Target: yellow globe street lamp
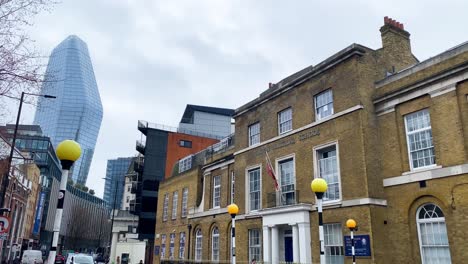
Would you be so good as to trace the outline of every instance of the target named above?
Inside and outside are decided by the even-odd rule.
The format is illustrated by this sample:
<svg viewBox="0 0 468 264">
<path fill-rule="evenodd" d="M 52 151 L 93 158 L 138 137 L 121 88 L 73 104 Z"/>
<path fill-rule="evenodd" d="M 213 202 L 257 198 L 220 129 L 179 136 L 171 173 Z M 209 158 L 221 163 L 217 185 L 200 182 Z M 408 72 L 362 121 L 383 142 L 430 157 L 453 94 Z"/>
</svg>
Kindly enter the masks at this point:
<svg viewBox="0 0 468 264">
<path fill-rule="evenodd" d="M 232 251 L 232 263 L 234 264 L 236 263 L 235 246 L 235 216 L 238 214 L 239 210 L 238 206 L 234 203 L 231 203 L 227 208 L 228 213 L 231 215 L 232 219 L 232 235 L 231 239 Z"/>
<path fill-rule="evenodd" d="M 350 229 L 350 233 L 352 248 L 352 254 L 353 264 L 357 263 L 356 262 L 355 255 L 355 246 L 354 235 L 354 231 L 357 231 L 357 222 L 353 219 L 348 219 L 346 222 L 346 226 Z"/>
<path fill-rule="evenodd" d="M 80 145 L 76 142 L 72 140 L 64 140 L 57 146 L 56 151 L 57 157 L 60 159 L 62 167 L 62 175 L 60 183 L 60 190 L 58 194 L 58 199 L 57 206 L 54 223 L 54 230 L 52 244 L 49 254 L 47 264 L 53 264 L 55 261 L 59 237 L 59 233 L 61 224 L 64 203 L 66 191 L 66 187 L 68 179 L 69 171 L 74 162 L 79 159 L 81 153 L 81 149 Z"/>
<path fill-rule="evenodd" d="M 325 264 L 325 258 L 324 237 L 323 223 L 322 208 L 322 202 L 323 196 L 326 191 L 328 188 L 327 182 L 322 178 L 315 178 L 311 183 L 311 188 L 312 190 L 315 194 L 317 198 L 317 208 L 318 214 L 319 230 L 320 252 L 320 262 L 321 264 Z"/>
</svg>

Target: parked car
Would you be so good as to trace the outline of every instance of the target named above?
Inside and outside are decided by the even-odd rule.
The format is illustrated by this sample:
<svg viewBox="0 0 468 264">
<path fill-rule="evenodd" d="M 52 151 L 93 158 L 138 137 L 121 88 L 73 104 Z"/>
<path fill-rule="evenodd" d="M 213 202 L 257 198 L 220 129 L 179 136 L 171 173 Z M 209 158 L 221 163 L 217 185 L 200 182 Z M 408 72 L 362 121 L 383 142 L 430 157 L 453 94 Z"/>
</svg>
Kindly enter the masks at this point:
<svg viewBox="0 0 468 264">
<path fill-rule="evenodd" d="M 23 252 L 23 256 L 21 262 L 23 264 L 43 264 L 42 253 L 40 250 L 26 250 Z"/>
<path fill-rule="evenodd" d="M 67 258 L 66 264 L 94 264 L 94 261 L 92 256 L 84 254 L 78 253 L 80 254 L 76 254 L 70 253 Z"/>
</svg>

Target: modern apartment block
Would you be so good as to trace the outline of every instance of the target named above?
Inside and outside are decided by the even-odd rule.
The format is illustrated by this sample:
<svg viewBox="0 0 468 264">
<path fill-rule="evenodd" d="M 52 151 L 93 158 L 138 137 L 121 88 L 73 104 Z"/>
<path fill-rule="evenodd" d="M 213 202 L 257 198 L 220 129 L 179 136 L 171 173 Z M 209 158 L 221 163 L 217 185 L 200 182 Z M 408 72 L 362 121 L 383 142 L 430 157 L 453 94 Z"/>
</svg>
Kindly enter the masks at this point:
<svg viewBox="0 0 468 264">
<path fill-rule="evenodd" d="M 345 224 L 349 218 L 356 220 L 359 229 L 355 232 L 357 263 L 463 263 L 468 258 L 465 225 L 468 208 L 467 189 L 468 175 L 468 41 L 421 62 L 411 52 L 410 35 L 401 23 L 386 17 L 381 28 L 382 47 L 376 50 L 357 44 L 352 44 L 320 63 L 297 72 L 270 86 L 255 99 L 235 109 L 235 146 L 207 159 L 200 153 L 191 157 L 194 165 L 185 170 L 175 170 L 169 178 L 160 183 L 157 217 L 154 263 L 168 263 L 179 259 L 210 262 L 231 261 L 231 219 L 225 207 L 234 201 L 241 209 L 236 217 L 236 259 L 244 264 L 259 261 L 266 263 L 320 263 L 319 223 L 316 197 L 309 187 L 314 178 L 324 178 L 329 185 L 324 197 L 323 226 L 326 263 L 352 263 L 350 233 Z"/>
<path fill-rule="evenodd" d="M 200 151 L 216 143 L 226 137 L 230 135 L 231 118 L 234 110 L 211 107 L 189 105 L 186 109 L 186 113 L 192 111 L 193 124 L 198 124 L 197 130 L 191 130 L 186 127 L 175 128 L 157 124 L 153 124 L 143 121 L 138 121 L 138 129 L 143 135 L 143 140 L 137 141 L 136 149 L 141 155 L 134 167 L 137 173 L 132 180 L 134 181 L 132 190 L 135 195 L 135 201 L 131 201 L 130 206 L 130 211 L 139 216 L 139 239 L 148 239 L 148 245 L 151 250 L 147 250 L 147 261 L 151 261 L 153 252 L 153 247 L 157 205 L 159 182 L 171 175 L 173 171 L 181 168 L 177 168 L 173 165 L 181 163 L 184 167 L 190 166 L 191 159 L 187 157 Z M 197 119 L 199 110 L 202 109 L 204 113 L 219 116 L 218 120 L 225 119 L 225 121 L 215 125 L 209 124 L 207 129 L 203 130 L 200 125 L 204 121 Z M 211 131 L 218 132 L 214 134 L 207 133 Z M 220 132 L 224 130 L 225 136 Z M 221 129 L 224 125 L 225 129 Z"/>
<path fill-rule="evenodd" d="M 104 193 L 104 201 L 106 202 L 109 209 L 118 209 L 122 207 L 122 201 L 124 194 L 125 190 L 124 189 L 126 184 L 125 181 L 125 177 L 134 158 L 132 157 L 122 157 L 115 159 L 111 159 L 107 161 L 107 165 L 105 182 Z"/>
<path fill-rule="evenodd" d="M 76 36 L 72 35 L 68 37 L 63 41 L 52 51 L 45 75 L 45 80 L 40 93 L 58 96 L 53 100 L 40 97 L 34 120 L 34 124 L 40 125 L 44 135 L 50 137 L 55 148 L 62 140 L 73 139 L 80 144 L 82 151 L 81 158 L 76 162 L 71 175 L 73 181 L 85 185 L 92 159 L 103 115 L 102 105 L 91 61 L 86 43 Z"/>
</svg>

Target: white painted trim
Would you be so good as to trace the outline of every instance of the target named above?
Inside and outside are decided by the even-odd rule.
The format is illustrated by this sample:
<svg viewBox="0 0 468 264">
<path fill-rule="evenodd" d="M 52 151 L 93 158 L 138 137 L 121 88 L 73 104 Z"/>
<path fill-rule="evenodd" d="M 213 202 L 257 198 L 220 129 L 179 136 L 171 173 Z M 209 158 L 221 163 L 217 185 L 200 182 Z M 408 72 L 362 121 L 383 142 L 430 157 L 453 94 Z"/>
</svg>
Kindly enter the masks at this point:
<svg viewBox="0 0 468 264">
<path fill-rule="evenodd" d="M 250 170 L 259 169 L 260 177 L 260 201 L 259 210 L 261 210 L 262 208 L 262 164 L 260 163 L 261 164 L 257 164 L 249 166 L 245 168 L 245 191 L 246 189 L 245 196 L 245 204 L 246 212 L 249 213 L 251 212 L 250 207 L 250 187 L 249 172 Z M 255 210 L 254 212 L 259 211 Z"/>
<path fill-rule="evenodd" d="M 286 133 L 279 136 L 274 137 L 270 139 L 255 145 L 240 150 L 234 153 L 234 155 L 238 155 L 243 153 L 254 149 L 265 145 L 276 141 L 286 137 L 300 132 L 305 130 L 319 125 L 326 122 L 342 116 L 353 112 L 364 108 L 363 105 L 357 105 L 342 111 L 329 116 L 320 120 L 316 121 L 304 126 L 297 129 L 292 130 Z"/>
<path fill-rule="evenodd" d="M 188 214 L 187 217 L 189 219 L 197 218 L 202 217 L 216 215 L 223 214 L 227 214 L 227 208 L 214 208 L 216 209 L 211 209 L 207 211 L 203 212 L 196 212 Z M 237 217 L 236 218 L 237 220 Z"/>
<path fill-rule="evenodd" d="M 320 150 L 331 146 L 335 146 L 336 150 L 337 164 L 337 168 L 339 183 L 340 199 L 336 200 L 328 201 L 323 201 L 323 206 L 327 206 L 325 205 L 330 204 L 339 203 L 342 199 L 343 195 L 342 190 L 341 177 L 339 149 L 339 144 L 338 140 L 334 140 L 334 141 L 329 142 L 315 146 L 313 148 L 313 157 L 314 173 L 313 178 L 312 180 L 316 178 L 319 178 L 318 163 L 317 151 L 321 151 Z"/>
<path fill-rule="evenodd" d="M 401 91 L 400 94 L 390 95 L 374 101 L 375 107 L 375 111 L 378 115 L 391 109 L 394 109 L 396 105 L 409 101 L 421 96 L 428 94 L 432 97 L 438 96 L 448 92 L 453 91 L 451 89 L 455 87 L 457 83 L 468 79 L 468 72 L 464 72 L 450 78 L 446 80 L 438 80 L 440 76 L 431 79 L 414 85 L 407 88 Z M 406 91 L 409 92 L 405 94 L 401 94 Z"/>
<path fill-rule="evenodd" d="M 210 174 L 211 172 L 212 171 L 222 167 L 227 166 L 230 164 L 234 163 L 234 159 L 232 159 L 227 161 L 226 161 L 219 164 L 214 165 L 210 167 L 206 167 L 204 170 L 204 175 L 206 174 Z"/>
<path fill-rule="evenodd" d="M 282 175 L 280 175 L 279 164 L 280 162 L 288 159 L 292 159 L 293 165 L 294 181 L 295 191 L 297 190 L 296 179 L 296 168 L 295 163 L 296 159 L 295 157 L 295 153 L 292 153 L 275 159 L 275 168 L 276 176 L 278 177 L 277 181 L 278 179 L 279 188 L 280 192 L 276 192 L 276 202 L 282 198 L 277 195 L 280 194 L 281 196 L 282 190 Z M 296 195 L 296 194 L 297 193 L 293 194 Z M 297 198 L 296 196 L 295 199 Z"/>
<path fill-rule="evenodd" d="M 427 180 L 449 177 L 464 174 L 468 174 L 468 163 L 458 165 L 442 168 L 438 167 L 434 167 L 433 169 L 421 171 L 407 173 L 404 175 L 388 178 L 383 180 L 383 186 L 387 187 L 405 184 Z"/>
<path fill-rule="evenodd" d="M 429 120 L 430 124 L 429 128 L 419 129 L 416 131 L 411 132 L 411 134 L 414 134 L 423 131 L 430 130 L 432 135 L 432 128 L 431 117 L 429 108 L 425 108 L 411 113 L 409 113 L 403 116 L 405 125 L 405 132 L 408 158 L 409 160 L 410 170 L 412 171 L 420 169 L 423 169 L 429 167 L 437 165 L 435 164 L 429 164 L 431 165 L 415 168 L 413 167 L 413 163 L 410 150 L 409 134 L 408 129 L 407 119 L 409 115 L 425 111 L 427 112 L 429 116 Z M 434 151 L 435 153 L 435 147 L 432 141 Z"/>
</svg>

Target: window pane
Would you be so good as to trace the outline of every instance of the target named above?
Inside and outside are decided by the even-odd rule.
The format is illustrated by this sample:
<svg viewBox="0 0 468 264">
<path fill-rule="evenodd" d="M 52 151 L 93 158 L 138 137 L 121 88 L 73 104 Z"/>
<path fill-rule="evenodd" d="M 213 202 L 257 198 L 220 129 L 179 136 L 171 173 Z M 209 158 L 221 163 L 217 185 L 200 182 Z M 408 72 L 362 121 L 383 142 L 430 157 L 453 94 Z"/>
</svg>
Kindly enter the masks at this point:
<svg viewBox="0 0 468 264">
<path fill-rule="evenodd" d="M 333 104 L 333 99 L 332 90 L 330 89 L 328 90 L 323 92 L 315 96 L 316 119 L 319 120 L 326 117 L 331 115 L 334 113 Z"/>
<path fill-rule="evenodd" d="M 250 202 L 250 210 L 256 210 L 260 209 L 260 169 L 257 168 L 248 172 L 249 176 L 249 188 L 250 196 L 249 194 Z"/>
<path fill-rule="evenodd" d="M 324 200 L 338 200 L 341 198 L 340 193 L 340 181 L 338 173 L 337 161 L 336 150 L 336 146 L 332 146 L 317 151 L 318 161 L 318 165 L 319 177 L 325 179 L 328 185 L 328 188 L 324 195 Z"/>
<path fill-rule="evenodd" d="M 252 145 L 254 145 L 260 143 L 260 123 L 256 123 L 254 124 L 249 126 L 249 146 Z"/>
<path fill-rule="evenodd" d="M 295 184 L 294 165 L 294 161 L 292 158 L 290 159 L 279 162 L 279 167 L 281 187 L 281 204 L 286 205 L 295 204 Z"/>
<path fill-rule="evenodd" d="M 287 109 L 279 113 L 278 115 L 279 133 L 281 134 L 286 132 L 292 130 L 292 109 L 290 108 Z"/>
<path fill-rule="evenodd" d="M 324 224 L 324 243 L 325 247 L 326 263 L 335 264 L 340 264 L 344 263 L 344 255 L 343 240 L 342 229 L 341 224 Z"/>
<path fill-rule="evenodd" d="M 433 144 L 432 137 L 432 133 L 430 121 L 429 111 L 426 109 L 405 116 L 406 126 L 407 139 L 408 143 L 408 149 L 410 157 L 410 163 L 413 169 L 428 166 L 435 164 L 435 157 Z"/>
<path fill-rule="evenodd" d="M 257 261 L 261 261 L 261 243 L 260 230 L 256 229 L 251 229 L 253 230 L 249 230 L 249 261 L 252 262 L 253 260 Z"/>
<path fill-rule="evenodd" d="M 422 206 L 417 214 L 418 216 L 418 232 L 419 232 L 421 256 L 423 263 L 451 263 L 450 253 L 446 226 L 442 211 L 439 207 L 434 204 L 427 204 Z"/>
</svg>

